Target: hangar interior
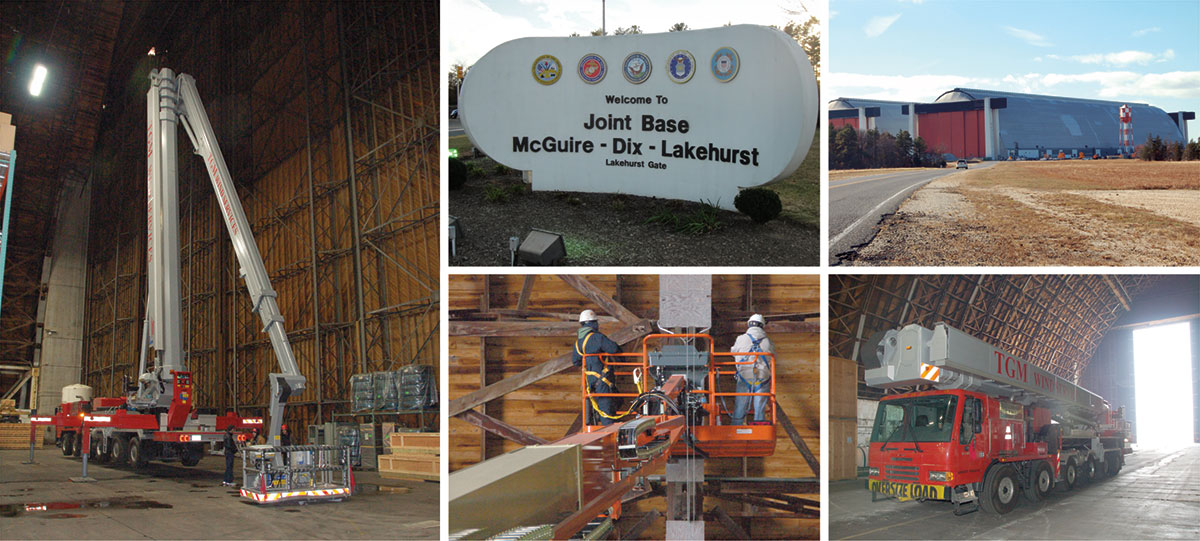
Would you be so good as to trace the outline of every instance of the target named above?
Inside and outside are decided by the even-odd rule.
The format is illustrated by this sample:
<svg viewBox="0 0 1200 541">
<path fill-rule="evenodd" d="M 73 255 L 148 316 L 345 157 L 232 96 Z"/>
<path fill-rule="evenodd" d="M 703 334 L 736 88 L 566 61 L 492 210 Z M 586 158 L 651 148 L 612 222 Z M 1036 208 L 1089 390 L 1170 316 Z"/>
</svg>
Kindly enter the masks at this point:
<svg viewBox="0 0 1200 541">
<path fill-rule="evenodd" d="M 1184 442 L 1200 441 L 1200 275 L 831 275 L 829 306 L 829 451 L 831 494 L 831 537 L 851 536 L 870 530 L 889 538 L 927 537 L 929 528 L 942 526 L 987 537 L 1020 538 L 1031 536 L 1070 537 L 1089 532 L 1097 536 L 1138 538 L 1176 535 L 1193 529 L 1198 494 L 1193 488 L 1200 457 L 1200 445 L 1164 448 L 1141 444 L 1142 424 L 1158 420 L 1138 416 L 1138 387 L 1144 394 L 1167 388 L 1157 380 L 1183 377 L 1176 369 L 1166 370 L 1165 358 L 1139 358 L 1134 346 L 1137 331 L 1180 324 L 1191 348 L 1180 353 L 1191 374 L 1168 417 L 1193 420 L 1186 426 L 1171 427 Z M 948 503 L 874 502 L 861 482 L 867 475 L 867 456 L 879 400 L 886 395 L 935 389 L 928 385 L 880 389 L 866 384 L 863 356 L 873 332 L 915 324 L 932 329 L 939 321 L 1104 397 L 1114 409 L 1124 407 L 1126 419 L 1133 423 L 1132 453 L 1126 456 L 1126 472 L 1034 505 L 1023 502 L 1013 513 L 1000 517 L 979 512 L 955 517 Z M 1057 522 L 1048 530 L 1030 517 L 1037 513 L 1058 514 L 1080 505 L 1088 510 Z"/>
<path fill-rule="evenodd" d="M 1127 104 L 1132 110 L 1131 136 L 1134 147 L 1145 142 L 1148 136 L 1161 137 L 1164 142 L 1188 142 L 1187 121 L 1195 118 L 1195 111 L 1167 112 L 1150 104 L 1041 95 L 979 89 L 955 88 L 942 93 L 933 102 L 925 103 L 852 98 L 837 98 L 829 102 L 829 127 L 832 131 L 848 125 L 860 130 L 875 129 L 895 134 L 902 130 L 923 138 L 930 149 L 962 158 L 997 159 L 1035 159 L 1058 156 L 1060 152 L 1071 157 L 1083 155 L 1104 157 L 1122 155 L 1120 107 Z"/>
<path fill-rule="evenodd" d="M 581 310 L 592 309 L 600 316 L 600 331 L 624 344 L 623 351 L 637 351 L 642 337 L 660 331 L 660 288 L 667 278 L 653 275 L 586 276 L 514 275 L 451 275 L 449 283 L 449 466 L 451 473 L 451 530 L 455 528 L 455 498 L 464 488 L 456 476 L 467 468 L 485 466 L 489 459 L 512 457 L 519 449 L 561 440 L 581 430 L 581 375 L 570 363 Z M 776 349 L 776 424 L 774 452 L 770 456 L 709 458 L 704 461 L 704 485 L 700 503 L 706 538 L 819 538 L 819 443 L 820 371 L 819 367 L 820 287 L 818 276 L 716 276 L 711 276 L 711 330 L 715 350 L 726 351 L 746 329 L 748 316 L 757 312 L 767 317 L 765 329 Z M 683 506 L 684 498 L 664 486 L 661 466 L 652 475 L 650 491 L 628 492 L 615 532 L 621 539 L 664 538 L 664 516 Z M 507 514 L 517 514 L 529 498 L 548 507 L 553 502 L 543 494 L 530 496 L 528 484 L 513 481 L 506 486 Z M 564 478 L 570 474 L 566 468 L 549 475 Z"/>
<path fill-rule="evenodd" d="M 437 430 L 437 412 L 355 411 L 351 406 L 351 376 L 438 364 L 439 260 L 438 228 L 439 19 L 437 2 L 30 2 L 5 2 L 0 40 L 8 54 L 0 80 L 0 110 L 12 115 L 16 155 L 0 318 L 0 390 L 27 422 L 28 410 L 47 416 L 59 407 L 64 386 L 83 383 L 98 397 L 121 397 L 137 381 L 148 290 L 148 214 L 147 99 L 151 70 L 165 68 L 192 76 L 267 274 L 298 369 L 308 384 L 288 401 L 283 421 L 291 427 L 293 445 L 309 441 L 309 426 L 331 423 Z M 182 358 L 192 377 L 189 399 L 199 411 L 265 417 L 272 393 L 268 373 L 283 371 L 247 287 L 249 269 L 238 262 L 231 239 L 230 196 L 207 175 L 211 162 L 192 153 L 200 129 L 196 115 L 176 136 L 178 275 L 181 315 Z M 177 479 L 152 486 L 107 467 L 92 467 L 91 476 L 101 480 L 81 492 L 111 494 L 115 483 L 140 494 L 153 493 L 178 511 L 187 496 L 189 475 L 212 491 L 218 457 L 191 471 L 154 464 L 147 474 Z M 196 513 L 179 519 L 201 537 L 312 537 L 311 521 L 299 521 L 281 530 L 254 531 L 255 513 L 237 504 L 233 517 L 244 526 L 215 527 Z M 63 480 L 80 465 L 53 454 L 54 429 L 49 426 L 35 466 L 23 471 L 5 456 L 4 478 Z M 437 488 L 417 482 L 413 514 L 435 523 L 421 531 L 437 535 Z M 134 535 L 101 517 L 73 522 L 98 527 L 103 537 Z M 384 525 L 343 531 L 348 538 L 392 535 Z M 31 535 L 28 521 L 6 519 L 6 534 Z M 33 96 L 29 75 L 42 68 L 44 86 Z M 166 535 L 151 522 L 138 531 L 152 537 Z"/>
</svg>

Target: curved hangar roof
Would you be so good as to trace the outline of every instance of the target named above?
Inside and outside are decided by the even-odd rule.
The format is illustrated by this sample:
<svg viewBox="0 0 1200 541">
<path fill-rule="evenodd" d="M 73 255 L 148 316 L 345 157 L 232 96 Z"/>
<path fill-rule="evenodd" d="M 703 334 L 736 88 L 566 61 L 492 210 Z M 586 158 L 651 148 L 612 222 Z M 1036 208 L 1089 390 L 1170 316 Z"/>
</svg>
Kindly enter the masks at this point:
<svg viewBox="0 0 1200 541">
<path fill-rule="evenodd" d="M 1012 149 L 1016 145 L 1028 149 L 1036 146 L 1050 150 L 1115 149 L 1119 146 L 1119 107 L 1124 104 L 1133 108 L 1133 145 L 1143 144 L 1149 135 L 1160 136 L 1165 141 L 1183 141 L 1183 133 L 1166 112 L 1148 104 L 1073 98 L 962 88 L 955 88 L 940 95 L 934 103 L 981 100 L 987 98 L 1006 98 L 1007 106 L 999 115 L 999 149 Z"/>
</svg>

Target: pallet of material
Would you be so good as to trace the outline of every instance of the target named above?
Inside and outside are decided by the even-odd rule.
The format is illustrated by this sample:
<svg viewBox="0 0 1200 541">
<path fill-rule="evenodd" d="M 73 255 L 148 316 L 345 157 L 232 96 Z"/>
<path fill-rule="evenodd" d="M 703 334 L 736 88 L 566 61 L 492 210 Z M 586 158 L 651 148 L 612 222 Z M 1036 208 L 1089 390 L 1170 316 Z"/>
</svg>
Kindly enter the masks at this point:
<svg viewBox="0 0 1200 541">
<path fill-rule="evenodd" d="M 440 435 L 436 433 L 406 433 L 398 432 L 389 434 L 387 449 L 390 454 L 427 455 L 440 455 Z"/>
<path fill-rule="evenodd" d="M 417 455 L 394 454 L 378 456 L 378 471 L 381 477 L 389 479 L 414 479 L 434 481 L 440 480 L 440 457 L 433 455 Z"/>
<path fill-rule="evenodd" d="M 15 450 L 28 449 L 29 443 L 31 425 L 28 423 L 0 423 L 0 450 Z M 43 448 L 43 438 L 37 437 L 35 444 L 35 448 Z"/>
</svg>

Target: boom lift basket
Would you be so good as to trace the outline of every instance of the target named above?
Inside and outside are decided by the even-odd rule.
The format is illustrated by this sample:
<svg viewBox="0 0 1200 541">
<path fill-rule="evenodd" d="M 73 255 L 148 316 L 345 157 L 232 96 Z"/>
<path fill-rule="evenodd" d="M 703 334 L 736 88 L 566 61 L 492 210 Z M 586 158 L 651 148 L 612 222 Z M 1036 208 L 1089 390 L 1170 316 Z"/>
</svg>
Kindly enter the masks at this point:
<svg viewBox="0 0 1200 541">
<path fill-rule="evenodd" d="M 279 503 L 285 501 L 338 501 L 350 497 L 354 488 L 354 481 L 349 459 L 349 448 L 345 446 L 319 445 L 303 445 L 281 446 L 257 445 L 246 447 L 243 451 L 243 487 L 240 492 L 241 496 L 259 504 Z"/>
<path fill-rule="evenodd" d="M 775 360 L 773 354 L 765 352 L 715 352 L 713 338 L 707 334 L 651 334 L 643 338 L 640 352 L 585 355 L 580 367 L 581 385 L 581 404 L 583 419 L 587 420 L 594 411 L 593 398 L 615 397 L 622 401 L 635 399 L 655 388 L 655 373 L 661 371 L 663 354 L 679 353 L 680 345 L 698 340 L 707 341 L 707 350 L 692 349 L 691 358 L 678 364 L 687 366 L 689 385 L 686 396 L 707 414 L 688 426 L 693 437 L 692 446 L 681 440 L 672 449 L 672 454 L 678 456 L 694 454 L 696 448 L 710 457 L 759 457 L 773 455 L 776 442 L 776 415 Z M 750 393 L 719 390 L 733 387 L 737 366 L 753 364 L 756 360 L 737 361 L 738 357 L 766 357 L 770 370 L 769 388 L 766 392 Z M 725 402 L 740 396 L 767 396 L 768 422 L 743 425 L 725 424 L 731 412 Z M 598 357 L 605 367 L 612 368 L 619 384 L 628 387 L 632 386 L 636 392 L 596 393 L 588 388 L 587 361 Z M 604 426 L 588 424 L 584 429 L 589 432 L 599 430 Z M 632 383 L 635 370 L 640 374 L 640 384 Z M 679 406 L 683 408 L 685 400 L 680 400 Z M 656 350 L 652 345 L 664 344 Z M 634 416 L 640 412 L 626 412 Z"/>
</svg>

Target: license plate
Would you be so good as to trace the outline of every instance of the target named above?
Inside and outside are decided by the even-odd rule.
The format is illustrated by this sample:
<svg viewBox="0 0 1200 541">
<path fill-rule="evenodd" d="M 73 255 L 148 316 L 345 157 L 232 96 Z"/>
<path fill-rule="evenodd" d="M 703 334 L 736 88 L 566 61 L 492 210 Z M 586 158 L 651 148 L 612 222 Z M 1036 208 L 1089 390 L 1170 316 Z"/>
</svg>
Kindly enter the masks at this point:
<svg viewBox="0 0 1200 541">
<path fill-rule="evenodd" d="M 900 500 L 923 499 L 936 499 L 945 500 L 946 487 L 942 486 L 900 483 L 872 479 L 868 481 L 868 490 L 889 496 L 893 496 Z"/>
</svg>

